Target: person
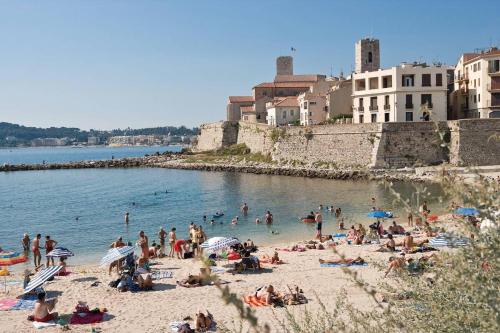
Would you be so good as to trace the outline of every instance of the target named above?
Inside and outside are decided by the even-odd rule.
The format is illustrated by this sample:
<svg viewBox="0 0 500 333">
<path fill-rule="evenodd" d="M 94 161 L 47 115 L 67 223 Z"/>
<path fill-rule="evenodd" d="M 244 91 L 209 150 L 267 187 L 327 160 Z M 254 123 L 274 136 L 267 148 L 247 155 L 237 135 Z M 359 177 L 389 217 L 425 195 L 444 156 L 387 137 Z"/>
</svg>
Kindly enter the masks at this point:
<svg viewBox="0 0 500 333">
<path fill-rule="evenodd" d="M 139 288 L 144 291 L 151 290 L 153 289 L 153 283 L 151 274 L 147 273 L 142 273 L 144 274 L 138 274 L 136 279 L 138 284 Z"/>
<path fill-rule="evenodd" d="M 121 265 L 122 260 L 117 260 L 113 262 L 112 262 L 109 267 L 108 270 L 108 274 L 111 275 L 111 272 L 114 267 L 116 267 L 116 271 L 118 275 Z M 119 248 L 125 246 L 125 244 L 122 239 L 122 237 L 120 237 L 110 245 L 110 248 Z"/>
<path fill-rule="evenodd" d="M 161 257 L 165 256 L 165 241 L 167 234 L 162 226 L 160 229 L 158 233 L 158 235 L 160 242 L 160 247 L 159 256 Z"/>
<path fill-rule="evenodd" d="M 374 197 L 372 197 L 371 200 L 372 206 L 374 206 L 376 202 L 376 198 Z"/>
<path fill-rule="evenodd" d="M 211 219 L 210 223 L 211 225 L 215 225 L 215 223 L 216 223 L 214 219 Z"/>
<path fill-rule="evenodd" d="M 425 233 L 427 237 L 433 237 L 437 236 L 437 231 L 436 233 L 430 225 L 429 222 L 425 221 L 424 223 L 424 227 Z"/>
<path fill-rule="evenodd" d="M 30 247 L 30 238 L 28 234 L 26 233 L 24 233 L 22 240 L 23 250 L 24 252 L 28 252 Z"/>
<path fill-rule="evenodd" d="M 268 210 L 265 216 L 266 225 L 267 224 L 272 224 L 273 222 L 273 216 L 269 210 Z"/>
<path fill-rule="evenodd" d="M 274 290 L 274 287 L 271 285 L 268 286 L 260 289 L 255 293 L 255 296 L 262 300 L 264 300 L 266 304 L 271 305 L 276 301 L 277 295 Z"/>
<path fill-rule="evenodd" d="M 202 218 L 205 223 L 207 219 L 207 216 L 205 215 L 203 215 L 203 218 Z"/>
<path fill-rule="evenodd" d="M 408 220 L 408 227 L 413 227 L 413 215 L 411 211 L 408 214 L 407 218 Z"/>
<path fill-rule="evenodd" d="M 323 206 L 321 203 L 318 208 L 319 211 L 322 211 L 323 210 Z"/>
<path fill-rule="evenodd" d="M 339 219 L 338 218 L 341 216 L 341 209 L 339 206 L 335 211 L 335 218 Z"/>
<path fill-rule="evenodd" d="M 391 256 L 389 259 L 388 268 L 385 273 L 384 277 L 388 277 L 386 276 L 393 270 L 398 270 L 404 267 L 406 263 L 405 254 L 403 253 L 401 253 L 401 257 L 397 258 L 398 257 Z"/>
<path fill-rule="evenodd" d="M 40 244 L 41 234 L 37 234 L 32 244 L 32 249 L 34 260 L 35 269 L 36 269 L 41 266 L 41 261 Z"/>
<path fill-rule="evenodd" d="M 201 312 L 199 312 L 196 316 L 196 323 L 195 328 L 197 332 L 205 332 L 211 329 L 212 326 L 214 322 L 213 315 L 211 314 L 207 311 L 207 315 L 206 315 Z"/>
<path fill-rule="evenodd" d="M 351 258 L 342 258 L 338 259 L 330 260 L 319 259 L 319 263 L 322 264 L 364 264 L 365 262 L 365 260 L 364 259 L 360 257 L 357 257 L 353 259 Z"/>
<path fill-rule="evenodd" d="M 62 268 L 59 272 L 58 275 L 64 275 L 66 272 L 66 267 L 67 265 L 65 261 L 68 258 L 64 257 L 60 257 L 59 260 L 58 266 L 62 266 Z"/>
<path fill-rule="evenodd" d="M 244 216 L 246 216 L 248 213 L 249 208 L 246 202 L 242 205 L 241 210 Z"/>
<path fill-rule="evenodd" d="M 393 234 L 404 234 L 405 232 L 404 228 L 402 226 L 398 225 L 397 225 L 396 221 L 393 221 L 393 223 L 389 228 L 389 232 Z"/>
<path fill-rule="evenodd" d="M 126 212 L 125 215 L 125 223 L 128 224 L 129 222 L 129 212 Z M 134 203 L 133 203 L 134 205 L 136 204 Z"/>
<path fill-rule="evenodd" d="M 195 235 L 195 237 L 197 245 L 197 255 L 200 256 L 203 254 L 203 248 L 200 246 L 205 242 L 206 238 L 206 235 L 204 231 L 203 230 L 202 226 L 199 226 L 197 231 Z"/>
<path fill-rule="evenodd" d="M 356 236 L 354 239 L 353 243 L 356 245 L 361 245 L 363 242 L 366 232 L 365 228 L 360 224 L 358 224 L 358 228 L 356 231 Z"/>
<path fill-rule="evenodd" d="M 170 248 L 169 252 L 168 257 L 174 257 L 174 246 L 177 239 L 176 236 L 176 229 L 174 226 L 169 233 L 169 242 Z"/>
<path fill-rule="evenodd" d="M 260 224 L 261 222 L 260 218 L 257 217 L 255 221 L 256 224 Z"/>
<path fill-rule="evenodd" d="M 238 224 L 238 216 L 237 216 L 231 220 L 231 224 L 235 225 Z"/>
<path fill-rule="evenodd" d="M 183 239 L 176 239 L 174 242 L 173 246 L 173 250 L 175 253 L 178 259 L 182 259 L 183 251 L 183 247 L 184 245 L 187 241 Z"/>
<path fill-rule="evenodd" d="M 339 223 L 339 230 L 345 230 L 344 218 L 341 218 L 340 222 Z"/>
<path fill-rule="evenodd" d="M 154 258 L 158 257 L 159 251 L 161 247 L 159 245 L 158 246 L 154 240 L 148 250 L 149 257 Z"/>
<path fill-rule="evenodd" d="M 410 232 L 406 232 L 403 242 L 403 251 L 408 252 L 412 250 L 415 245 L 414 242 L 413 236 L 411 236 Z"/>
<path fill-rule="evenodd" d="M 272 258 L 271 259 L 271 264 L 280 264 L 283 262 L 280 259 L 277 251 L 275 251 Z"/>
<path fill-rule="evenodd" d="M 356 239 L 357 235 L 357 230 L 356 230 L 354 225 L 353 224 L 347 234 L 347 237 L 346 237 L 348 241 L 354 241 Z"/>
<path fill-rule="evenodd" d="M 197 231 L 198 231 L 198 227 L 192 223 L 192 227 L 190 224 L 189 234 L 189 238 L 191 241 L 193 252 L 197 252 L 198 251 L 198 247 L 196 235 Z"/>
<path fill-rule="evenodd" d="M 146 260 L 149 259 L 149 247 L 148 238 L 145 234 L 144 231 L 141 230 L 139 234 L 139 238 L 136 244 L 141 248 L 141 258 Z"/>
<path fill-rule="evenodd" d="M 396 244 L 392 234 L 388 234 L 388 241 L 376 251 L 380 252 L 392 252 L 396 251 Z"/>
<path fill-rule="evenodd" d="M 57 299 L 46 301 L 46 292 L 41 292 L 37 294 L 37 300 L 35 304 L 33 317 L 34 321 L 39 322 L 47 322 L 55 320 L 59 317 L 57 312 L 51 312 L 54 308 L 57 302 Z"/>
<path fill-rule="evenodd" d="M 46 254 L 47 254 L 52 251 L 57 244 L 57 242 L 53 240 L 51 240 L 49 235 L 46 236 L 45 244 Z M 54 267 L 54 258 L 52 257 L 47 257 L 46 262 L 46 267 L 48 267 L 50 262 L 51 262 Z"/>
<path fill-rule="evenodd" d="M 317 224 L 317 231 L 316 238 L 320 240 L 321 240 L 322 234 L 322 216 L 320 212 L 318 210 L 315 215 L 315 221 Z"/>
</svg>

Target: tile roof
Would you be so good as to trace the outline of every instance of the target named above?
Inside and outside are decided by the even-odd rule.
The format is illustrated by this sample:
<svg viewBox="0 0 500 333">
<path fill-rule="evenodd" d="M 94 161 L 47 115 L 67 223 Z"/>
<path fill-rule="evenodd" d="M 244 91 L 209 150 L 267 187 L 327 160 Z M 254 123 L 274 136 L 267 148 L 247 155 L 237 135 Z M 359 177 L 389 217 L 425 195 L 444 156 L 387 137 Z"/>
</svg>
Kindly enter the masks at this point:
<svg viewBox="0 0 500 333">
<path fill-rule="evenodd" d="M 496 56 L 500 55 L 500 50 L 496 49 L 494 49 L 487 52 L 481 53 L 468 53 L 464 54 L 464 64 L 467 63 L 478 60 L 479 59 L 486 58 L 492 56 Z"/>
<path fill-rule="evenodd" d="M 239 103 L 250 102 L 254 102 L 254 100 L 253 96 L 229 96 L 229 102 L 232 103 Z"/>
<path fill-rule="evenodd" d="M 298 107 L 299 105 L 297 98 L 298 97 L 289 97 L 281 100 L 274 104 L 274 106 L 289 107 Z"/>
<path fill-rule="evenodd" d="M 276 82 L 278 83 L 270 82 L 264 82 L 253 87 L 256 88 L 307 88 L 312 86 L 314 82 Z"/>
<path fill-rule="evenodd" d="M 316 74 L 311 74 L 309 75 L 276 75 L 274 81 L 275 83 L 282 82 L 317 82 L 321 79 L 325 79 L 326 77 L 327 76 Z"/>
</svg>

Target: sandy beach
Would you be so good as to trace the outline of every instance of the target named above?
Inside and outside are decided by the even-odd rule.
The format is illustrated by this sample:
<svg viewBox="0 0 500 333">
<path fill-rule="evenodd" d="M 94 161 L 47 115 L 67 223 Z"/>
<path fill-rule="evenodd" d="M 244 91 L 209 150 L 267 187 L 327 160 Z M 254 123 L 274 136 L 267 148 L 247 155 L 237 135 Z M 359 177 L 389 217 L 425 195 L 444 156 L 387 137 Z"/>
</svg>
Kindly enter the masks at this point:
<svg viewBox="0 0 500 333">
<path fill-rule="evenodd" d="M 107 308 L 108 314 L 104 322 L 94 325 L 104 332 L 170 332 L 169 323 L 173 321 L 179 321 L 188 316 L 194 318 L 197 311 L 210 310 L 217 322 L 229 329 L 236 329 L 241 325 L 235 307 L 225 305 L 219 290 L 214 286 L 187 288 L 176 285 L 176 281 L 185 278 L 190 274 L 197 274 L 203 263 L 197 259 L 184 259 L 163 258 L 152 260 L 154 270 L 165 270 L 173 272 L 173 278 L 157 280 L 153 290 L 133 293 L 129 292 L 122 293 L 108 286 L 109 282 L 118 276 L 109 276 L 106 269 L 95 266 L 71 266 L 71 259 L 68 268 L 71 274 L 44 284 L 49 297 L 58 296 L 58 303 L 55 310 L 64 315 L 71 314 L 79 301 L 85 301 L 90 308 Z M 319 310 L 319 303 L 315 295 L 320 295 L 320 299 L 328 308 L 332 307 L 336 296 L 342 288 L 346 288 L 350 302 L 363 309 L 368 309 L 374 306 L 373 301 L 352 283 L 340 267 L 320 267 L 319 259 L 331 259 L 338 258 L 331 249 L 318 250 L 313 249 L 303 252 L 291 252 L 279 251 L 279 256 L 286 263 L 279 265 L 263 264 L 263 270 L 241 274 L 219 273 L 220 280 L 228 282 L 231 291 L 242 297 L 255 292 L 258 287 L 271 284 L 279 291 L 285 292 L 288 285 L 296 285 L 302 288 L 309 301 L 306 305 L 287 306 L 288 310 L 300 315 L 306 307 L 313 311 Z M 358 272 L 360 277 L 372 286 L 383 280 L 383 273 L 374 263 L 386 264 L 391 253 L 373 252 L 380 246 L 376 245 L 366 245 L 358 246 L 342 244 L 335 248 L 349 258 L 362 257 L 368 262 L 368 266 L 350 267 Z M 61 327 L 52 327 L 36 330 L 26 318 L 32 312 L 28 310 L 0 311 L 0 326 L 3 332 L 59 332 Z M 268 323 L 274 332 L 280 331 L 275 318 L 284 318 L 285 308 L 257 307 L 255 312 L 261 323 Z M 289 247 L 294 244 L 277 244 L 273 246 L 260 247 L 257 256 L 272 255 L 275 249 Z M 3 294 L 1 298 L 12 298 L 21 293 L 21 284 L 8 286 L 8 295 Z M 70 325 L 71 332 L 89 332 L 95 326 L 87 325 Z M 20 273 L 9 277 L 8 281 L 23 281 Z M 217 263 L 220 268 L 228 263 L 224 261 Z M 96 286 L 90 286 L 96 281 L 101 282 Z M 417 258 L 423 254 L 409 255 Z"/>
</svg>

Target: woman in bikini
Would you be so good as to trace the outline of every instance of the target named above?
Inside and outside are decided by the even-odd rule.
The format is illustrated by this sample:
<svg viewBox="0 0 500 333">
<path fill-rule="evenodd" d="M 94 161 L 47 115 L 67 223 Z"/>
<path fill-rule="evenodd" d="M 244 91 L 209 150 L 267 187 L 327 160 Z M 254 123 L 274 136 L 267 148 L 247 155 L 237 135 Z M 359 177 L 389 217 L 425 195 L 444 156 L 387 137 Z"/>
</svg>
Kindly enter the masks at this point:
<svg viewBox="0 0 500 333">
<path fill-rule="evenodd" d="M 41 261 L 40 244 L 41 234 L 37 234 L 37 235 L 32 244 L 32 253 L 33 251 L 35 269 L 36 269 L 41 266 Z"/>
<path fill-rule="evenodd" d="M 176 229 L 174 226 L 169 233 L 169 240 L 170 250 L 168 256 L 169 257 L 174 257 L 174 246 L 176 242 Z"/>
</svg>

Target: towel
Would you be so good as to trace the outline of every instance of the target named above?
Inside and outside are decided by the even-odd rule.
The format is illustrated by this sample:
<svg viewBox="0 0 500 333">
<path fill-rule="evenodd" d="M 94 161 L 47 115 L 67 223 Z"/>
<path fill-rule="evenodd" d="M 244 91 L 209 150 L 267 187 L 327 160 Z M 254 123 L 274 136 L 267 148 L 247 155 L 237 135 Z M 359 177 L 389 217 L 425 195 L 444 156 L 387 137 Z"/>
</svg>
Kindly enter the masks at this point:
<svg viewBox="0 0 500 333">
<path fill-rule="evenodd" d="M 168 278 L 172 278 L 173 276 L 173 272 L 169 271 L 155 271 L 151 273 L 151 276 L 152 280 L 158 280 Z"/>
<path fill-rule="evenodd" d="M 18 302 L 9 309 L 11 310 L 30 310 L 34 309 L 36 301 L 37 300 L 24 299 L 20 299 L 22 300 L 18 300 Z"/>
<path fill-rule="evenodd" d="M 4 287 L 8 286 L 12 286 L 22 284 L 22 282 L 20 281 L 6 281 L 8 282 L 3 283 L 5 282 L 0 283 L 0 286 Z"/>
<path fill-rule="evenodd" d="M 43 322 L 39 322 L 33 321 L 33 325 L 36 329 L 40 329 L 53 326 L 56 326 L 56 322 L 55 321 Z"/>
<path fill-rule="evenodd" d="M 96 313 L 88 312 L 89 313 L 84 313 L 83 317 L 76 313 L 73 314 L 70 320 L 70 324 L 74 325 L 75 324 L 90 324 L 97 323 L 102 321 L 104 316 L 104 313 L 98 312 L 100 313 Z"/>
<path fill-rule="evenodd" d="M 212 273 L 225 273 L 226 271 L 226 269 L 222 267 L 212 267 L 210 268 Z"/>
<path fill-rule="evenodd" d="M 245 303 L 249 305 L 251 307 L 257 307 L 268 306 L 268 304 L 263 300 L 253 295 L 248 295 L 250 296 L 245 296 L 243 299 Z"/>
<path fill-rule="evenodd" d="M 181 327 L 187 322 L 184 321 L 172 321 L 174 322 L 170 322 L 169 326 L 172 332 L 178 332 Z"/>
<path fill-rule="evenodd" d="M 365 262 L 366 263 L 353 263 L 349 264 L 343 263 L 325 263 L 319 265 L 322 267 L 341 267 L 358 266 L 366 266 L 369 264 Z"/>
<path fill-rule="evenodd" d="M 4 299 L 0 300 L 0 311 L 6 311 L 11 309 L 12 307 L 13 306 L 18 303 L 18 300 L 16 299 Z"/>
<path fill-rule="evenodd" d="M 337 234 L 333 234 L 332 237 L 336 238 L 335 237 L 339 238 L 348 236 L 344 233 L 335 233 Z"/>
</svg>

